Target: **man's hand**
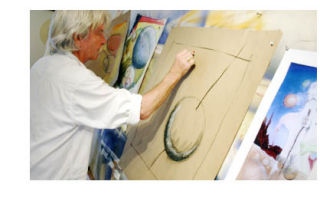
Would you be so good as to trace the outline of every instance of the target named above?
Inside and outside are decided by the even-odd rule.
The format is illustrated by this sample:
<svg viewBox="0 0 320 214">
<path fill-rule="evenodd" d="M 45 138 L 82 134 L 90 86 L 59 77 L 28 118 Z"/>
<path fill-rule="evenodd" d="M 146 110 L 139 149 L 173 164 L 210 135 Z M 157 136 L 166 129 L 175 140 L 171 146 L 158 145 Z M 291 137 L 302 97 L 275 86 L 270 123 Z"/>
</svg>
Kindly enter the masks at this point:
<svg viewBox="0 0 320 214">
<path fill-rule="evenodd" d="M 171 73 L 176 74 L 179 78 L 179 79 L 183 77 L 190 69 L 195 63 L 194 57 L 195 53 L 195 51 L 190 51 L 185 49 L 177 54 L 175 60 L 175 61 L 172 66 L 169 73 Z"/>
<path fill-rule="evenodd" d="M 154 88 L 145 94 L 142 99 L 140 115 L 141 120 L 147 119 L 168 97 L 172 90 L 179 81 L 190 69 L 195 63 L 194 57 L 195 51 L 183 50 L 177 54 L 174 62 L 169 72 L 159 84 Z"/>
</svg>

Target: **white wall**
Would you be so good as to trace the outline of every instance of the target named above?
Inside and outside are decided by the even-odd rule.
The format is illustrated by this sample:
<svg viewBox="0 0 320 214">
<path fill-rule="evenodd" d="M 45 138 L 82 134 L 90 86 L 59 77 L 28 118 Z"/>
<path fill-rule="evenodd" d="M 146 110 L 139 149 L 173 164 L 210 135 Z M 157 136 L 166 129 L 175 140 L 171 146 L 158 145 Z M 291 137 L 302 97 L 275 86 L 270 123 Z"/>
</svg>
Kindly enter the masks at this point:
<svg viewBox="0 0 320 214">
<path fill-rule="evenodd" d="M 40 37 L 40 29 L 43 24 L 48 20 L 50 19 L 53 12 L 48 10 L 39 11 L 35 10 L 31 10 L 30 13 L 30 67 L 41 57 L 43 56 L 45 49 L 45 44 L 43 44 L 43 42 Z"/>
<path fill-rule="evenodd" d="M 286 49 L 298 49 L 312 51 L 317 51 L 317 11 L 304 11 L 263 11 L 263 14 L 265 25 L 262 30 L 271 30 L 280 29 L 283 34 L 277 49 L 273 57 L 269 67 L 266 74 L 273 74 L 276 70 L 283 56 Z M 268 76 L 269 79 L 272 76 Z"/>
<path fill-rule="evenodd" d="M 281 41 L 269 66 L 267 74 L 273 74 L 280 62 L 286 48 L 300 49 L 305 50 L 316 51 L 317 45 L 317 11 L 302 11 L 262 11 L 262 14 L 264 22 L 263 30 L 281 29 L 283 33 Z M 51 16 L 53 12 L 48 10 L 46 11 L 30 11 L 30 66 L 44 54 L 45 46 L 41 40 L 40 35 L 40 28 Z M 138 12 L 144 15 L 153 16 L 151 15 L 157 11 L 132 11 L 132 15 L 135 16 Z M 112 17 L 115 17 L 120 11 L 109 11 Z"/>
</svg>

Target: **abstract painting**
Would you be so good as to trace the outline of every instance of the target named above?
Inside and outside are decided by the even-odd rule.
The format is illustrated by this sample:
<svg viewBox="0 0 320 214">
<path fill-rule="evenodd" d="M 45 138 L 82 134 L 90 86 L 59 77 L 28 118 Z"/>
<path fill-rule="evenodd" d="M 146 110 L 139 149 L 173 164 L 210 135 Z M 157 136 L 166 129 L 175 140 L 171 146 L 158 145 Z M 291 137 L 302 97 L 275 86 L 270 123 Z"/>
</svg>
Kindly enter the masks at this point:
<svg viewBox="0 0 320 214">
<path fill-rule="evenodd" d="M 134 26 L 131 32 L 126 41 L 120 69 L 120 73 L 117 84 L 121 88 L 125 88 L 133 92 L 138 92 L 144 75 L 159 39 L 166 21 L 165 19 L 154 19 L 144 16 L 138 15 Z"/>
<path fill-rule="evenodd" d="M 207 27 L 216 27 L 220 28 L 237 29 L 248 29 L 261 30 L 264 24 L 262 17 L 262 12 L 252 11 L 210 11 L 208 14 L 205 25 Z"/>
<path fill-rule="evenodd" d="M 239 174 L 237 179 L 285 179 L 289 180 L 298 179 L 316 179 L 317 141 L 316 131 L 317 127 L 317 67 L 306 65 L 301 62 L 297 63 L 293 61 L 288 66 L 285 77 L 275 95 L 271 105 L 266 114 L 257 132 L 251 148 Z"/>
<path fill-rule="evenodd" d="M 91 156 L 91 160 L 89 168 L 89 174 L 92 180 L 108 180 L 115 179 L 117 180 L 122 179 L 126 179 L 126 177 L 123 173 L 121 168 L 119 164 L 120 159 L 127 139 L 125 134 L 120 128 L 112 129 L 96 130 L 93 140 L 92 152 Z"/>
<path fill-rule="evenodd" d="M 184 26 L 195 27 L 202 27 L 205 25 L 206 21 L 207 15 L 209 11 L 205 10 L 145 10 L 141 11 L 132 11 L 132 15 L 133 15 L 131 18 L 133 23 L 135 21 L 135 17 L 134 14 L 136 13 L 156 19 L 167 19 L 163 32 L 160 37 L 158 44 L 163 45 L 166 41 L 170 32 L 173 27 L 180 27 Z"/>
<path fill-rule="evenodd" d="M 106 44 L 102 47 L 99 55 L 97 60 L 92 61 L 88 61 L 86 64 L 87 67 L 93 71 L 100 77 L 106 81 L 109 85 L 113 86 L 118 78 L 121 59 L 128 29 L 129 26 L 130 12 L 126 12 L 125 14 L 119 16 L 113 20 L 111 24 L 108 28 L 109 29 L 106 33 Z"/>
</svg>

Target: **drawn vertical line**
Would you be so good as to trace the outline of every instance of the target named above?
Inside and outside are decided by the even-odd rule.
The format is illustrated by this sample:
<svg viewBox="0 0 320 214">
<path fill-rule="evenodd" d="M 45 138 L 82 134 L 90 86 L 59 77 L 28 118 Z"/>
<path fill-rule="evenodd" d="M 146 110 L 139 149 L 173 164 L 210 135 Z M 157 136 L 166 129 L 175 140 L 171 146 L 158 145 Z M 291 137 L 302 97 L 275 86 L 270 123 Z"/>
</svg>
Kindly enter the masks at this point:
<svg viewBox="0 0 320 214">
<path fill-rule="evenodd" d="M 239 57 L 239 56 L 244 48 L 247 44 L 246 42 L 239 50 L 236 56 L 230 55 L 234 57 L 233 63 L 232 61 L 224 70 L 218 78 L 210 87 L 205 94 L 201 99 L 197 107 L 196 106 L 196 110 L 198 109 L 200 105 L 203 101 L 207 95 L 216 84 L 222 77 L 224 74 L 228 69 L 235 61 L 237 59 L 239 59 L 249 62 L 252 60 L 247 60 Z M 229 55 L 231 54 L 226 54 Z"/>
</svg>

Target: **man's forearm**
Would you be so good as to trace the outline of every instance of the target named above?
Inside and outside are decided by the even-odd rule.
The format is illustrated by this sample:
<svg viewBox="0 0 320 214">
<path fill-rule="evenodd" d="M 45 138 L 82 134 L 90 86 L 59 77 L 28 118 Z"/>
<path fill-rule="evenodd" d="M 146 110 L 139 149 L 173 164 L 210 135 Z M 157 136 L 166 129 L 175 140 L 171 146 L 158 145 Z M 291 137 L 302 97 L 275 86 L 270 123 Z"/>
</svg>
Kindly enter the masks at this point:
<svg viewBox="0 0 320 214">
<path fill-rule="evenodd" d="M 189 51 L 185 49 L 177 54 L 175 61 L 172 66 L 169 72 L 159 84 L 154 88 L 150 91 L 145 94 L 142 99 L 140 115 L 140 119 L 143 120 L 147 119 L 167 98 L 173 89 L 179 81 L 189 70 L 191 66 L 195 64 L 194 57 L 195 51 Z"/>
<path fill-rule="evenodd" d="M 177 73 L 169 72 L 159 84 L 154 88 L 150 91 L 145 94 L 142 99 L 141 108 L 140 119 L 143 120 L 147 119 L 167 98 L 170 94 L 173 89 L 179 81 L 181 77 Z"/>
</svg>

